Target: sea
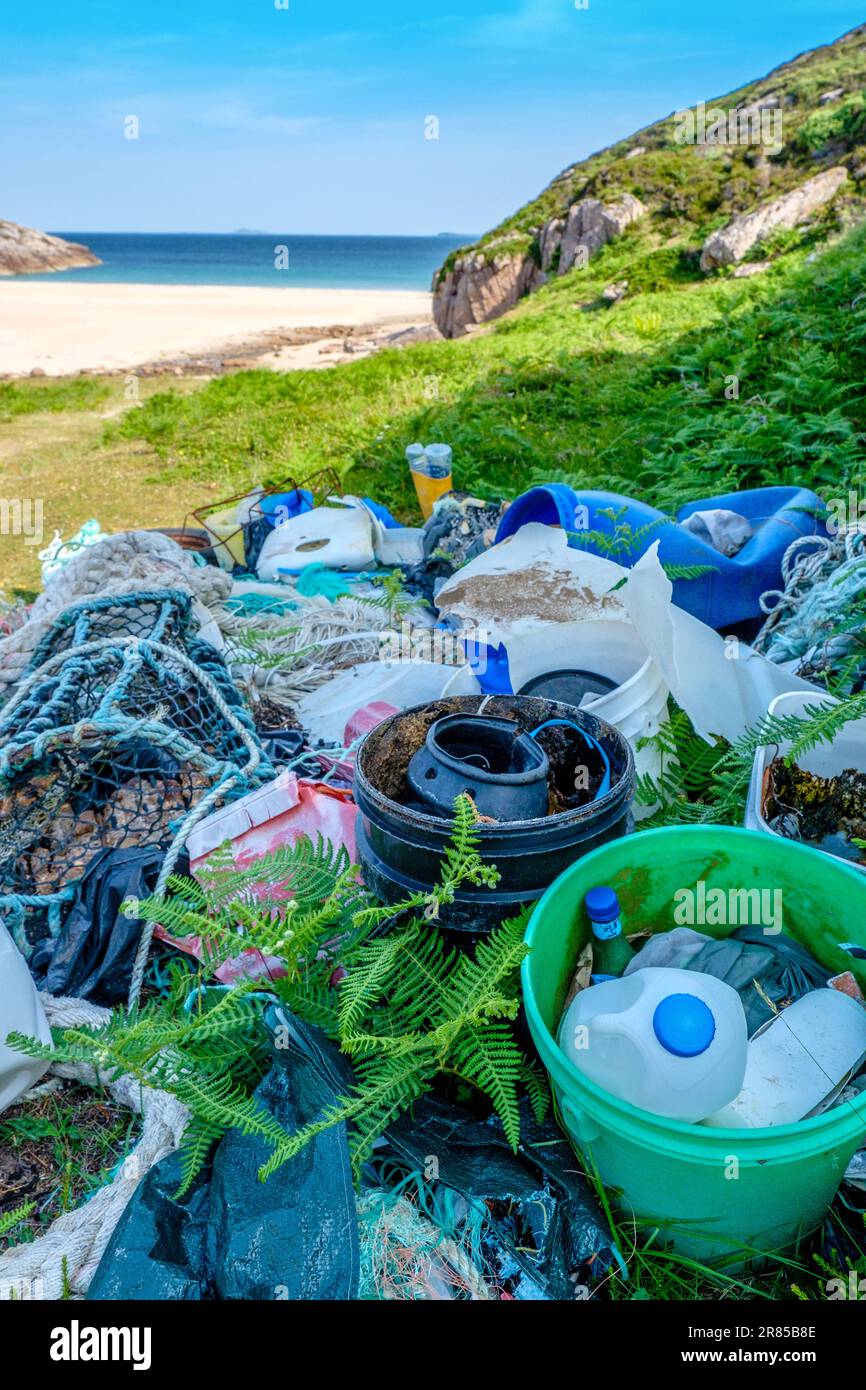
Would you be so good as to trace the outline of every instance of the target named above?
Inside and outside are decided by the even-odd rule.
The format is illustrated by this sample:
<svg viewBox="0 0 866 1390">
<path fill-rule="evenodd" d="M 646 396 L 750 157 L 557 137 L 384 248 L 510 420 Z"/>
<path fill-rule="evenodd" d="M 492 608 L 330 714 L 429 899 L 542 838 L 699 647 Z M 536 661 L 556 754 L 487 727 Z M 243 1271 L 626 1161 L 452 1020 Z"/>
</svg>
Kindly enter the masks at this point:
<svg viewBox="0 0 866 1390">
<path fill-rule="evenodd" d="M 248 286 L 302 288 L 428 290 L 434 273 L 452 250 L 478 239 L 472 234 L 442 234 L 430 236 L 379 236 L 297 235 L 244 231 L 228 234 L 111 233 L 61 230 L 54 234 L 86 245 L 102 260 L 102 265 L 59 272 L 53 278 L 78 282 Z M 16 277 L 44 281 L 45 275 Z"/>
</svg>

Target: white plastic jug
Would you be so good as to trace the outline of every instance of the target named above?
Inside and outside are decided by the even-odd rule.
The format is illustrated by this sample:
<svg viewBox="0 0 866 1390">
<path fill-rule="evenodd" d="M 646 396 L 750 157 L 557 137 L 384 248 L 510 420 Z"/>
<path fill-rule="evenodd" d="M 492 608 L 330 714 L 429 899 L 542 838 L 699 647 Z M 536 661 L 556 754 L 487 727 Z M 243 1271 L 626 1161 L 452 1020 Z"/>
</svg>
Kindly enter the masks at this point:
<svg viewBox="0 0 866 1390">
<path fill-rule="evenodd" d="M 733 987 L 711 976 L 676 969 L 648 967 L 631 975 L 592 986 L 577 995 L 562 1018 L 559 1044 L 573 1063 L 595 1083 L 621 1099 L 656 1115 L 695 1123 L 735 1098 L 742 1087 L 747 1055 L 747 1025 L 741 1001 Z"/>
<path fill-rule="evenodd" d="M 838 990 L 827 988 L 808 993 L 763 1025 L 749 1041 L 747 1064 L 742 1090 L 730 1104 L 706 1117 L 705 1124 L 716 1127 L 753 1128 L 794 1123 L 825 1107 L 842 1088 L 849 1074 L 866 1059 L 866 1007 Z"/>
<path fill-rule="evenodd" d="M 50 1045 L 52 1040 L 49 1026 L 33 980 L 24 959 L 4 925 L 0 922 L 0 1113 L 36 1083 L 49 1067 L 47 1061 L 33 1059 L 5 1045 L 7 1034 L 16 1031 Z"/>
</svg>

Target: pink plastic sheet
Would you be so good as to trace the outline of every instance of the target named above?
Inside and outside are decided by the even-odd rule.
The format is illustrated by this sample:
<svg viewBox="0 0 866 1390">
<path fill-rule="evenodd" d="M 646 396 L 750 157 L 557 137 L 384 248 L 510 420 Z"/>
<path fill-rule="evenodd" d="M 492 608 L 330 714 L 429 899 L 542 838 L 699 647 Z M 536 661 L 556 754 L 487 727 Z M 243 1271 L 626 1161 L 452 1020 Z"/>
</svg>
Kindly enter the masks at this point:
<svg viewBox="0 0 866 1390">
<path fill-rule="evenodd" d="M 193 830 L 187 844 L 193 876 L 200 877 L 214 851 L 229 841 L 235 864 L 246 866 L 276 849 L 293 844 L 304 835 L 314 843 L 320 838 L 345 847 L 354 863 L 356 856 L 354 827 L 356 811 L 350 792 L 298 778 L 293 772 L 283 772 L 272 782 L 214 813 Z M 278 977 L 284 973 L 282 962 L 248 949 L 218 968 L 214 975 L 223 983 L 231 984 L 240 978 Z M 199 937 L 176 938 L 157 925 L 155 936 L 198 959 L 203 957 L 202 943 Z M 268 898 L 291 897 L 290 893 L 271 886 L 268 890 Z"/>
</svg>

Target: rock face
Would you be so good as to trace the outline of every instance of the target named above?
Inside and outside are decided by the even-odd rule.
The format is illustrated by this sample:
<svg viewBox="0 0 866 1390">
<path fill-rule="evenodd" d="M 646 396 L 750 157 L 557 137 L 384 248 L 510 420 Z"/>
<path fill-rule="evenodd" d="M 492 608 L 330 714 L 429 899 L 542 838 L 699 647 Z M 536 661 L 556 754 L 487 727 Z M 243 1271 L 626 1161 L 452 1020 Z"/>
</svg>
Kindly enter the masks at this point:
<svg viewBox="0 0 866 1390">
<path fill-rule="evenodd" d="M 0 275 L 10 275 L 49 272 L 101 264 L 100 260 L 86 247 L 12 222 L 0 220 Z"/>
<path fill-rule="evenodd" d="M 817 175 L 798 188 L 735 220 L 709 237 L 703 248 L 700 265 L 703 272 L 738 262 L 755 244 L 777 228 L 790 229 L 806 220 L 810 214 L 830 201 L 838 192 L 847 179 L 847 173 L 844 167 L 835 167 Z"/>
<path fill-rule="evenodd" d="M 463 335 L 479 324 L 496 318 L 514 306 L 520 298 L 545 279 L 533 258 L 527 254 L 509 255 L 504 252 L 489 259 L 482 251 L 457 258 L 454 265 L 434 287 L 433 314 L 438 328 L 445 337 L 451 338 Z"/>
<path fill-rule="evenodd" d="M 486 249 L 459 257 L 445 274 L 434 281 L 433 317 L 443 335 L 450 338 L 463 335 L 479 324 L 496 318 L 514 306 L 519 299 L 543 284 L 555 269 L 562 275 L 578 264 L 585 264 L 593 254 L 645 212 L 644 204 L 627 193 L 616 202 L 606 205 L 595 199 L 584 199 L 570 207 L 566 218 L 553 218 L 537 230 L 538 255 L 522 252 L 510 254 L 504 249 L 491 256 L 498 243 L 489 243 Z"/>
<path fill-rule="evenodd" d="M 565 273 L 577 264 L 586 264 L 592 255 L 608 242 L 621 234 L 628 226 L 645 212 L 644 205 L 634 195 L 626 194 L 615 203 L 606 205 L 595 199 L 584 199 L 570 207 L 560 246 L 559 274 Z"/>
</svg>

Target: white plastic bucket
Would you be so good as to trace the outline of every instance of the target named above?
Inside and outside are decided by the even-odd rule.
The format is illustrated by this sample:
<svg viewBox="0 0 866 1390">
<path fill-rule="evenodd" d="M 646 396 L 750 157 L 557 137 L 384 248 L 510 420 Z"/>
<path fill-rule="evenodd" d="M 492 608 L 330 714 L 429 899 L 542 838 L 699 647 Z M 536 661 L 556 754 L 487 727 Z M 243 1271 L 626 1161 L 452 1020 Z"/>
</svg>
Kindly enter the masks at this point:
<svg viewBox="0 0 866 1390">
<path fill-rule="evenodd" d="M 669 690 L 661 672 L 634 629 L 627 624 L 610 620 L 557 626 L 553 642 L 550 628 L 540 626 L 532 633 L 513 634 L 507 643 L 509 668 L 515 691 L 539 676 L 567 665 L 589 670 L 618 682 L 616 689 L 593 699 L 584 699 L 580 707 L 615 726 L 632 744 L 637 775 L 658 782 L 662 771 L 662 755 L 656 747 L 637 747 L 639 741 L 655 735 L 669 718 L 667 704 Z M 478 693 L 481 688 L 469 665 L 459 667 L 443 693 L 449 695 Z M 655 806 L 635 806 L 632 811 L 637 821 L 650 816 Z"/>
<path fill-rule="evenodd" d="M 848 723 L 831 743 L 820 743 L 799 759 L 798 764 L 803 770 L 822 777 L 833 777 L 850 768 L 866 772 L 866 719 Z M 754 760 L 744 819 L 746 828 L 765 832 L 774 836 L 778 834 L 770 825 L 763 814 L 763 791 L 767 769 L 777 756 L 783 756 L 789 751 L 790 743 L 758 747 Z M 828 694 L 817 692 L 813 695 L 800 692 L 779 694 L 769 705 L 768 715 L 803 717 L 818 704 L 839 703 Z M 828 856 L 866 873 L 866 867 L 822 849 Z"/>
</svg>

